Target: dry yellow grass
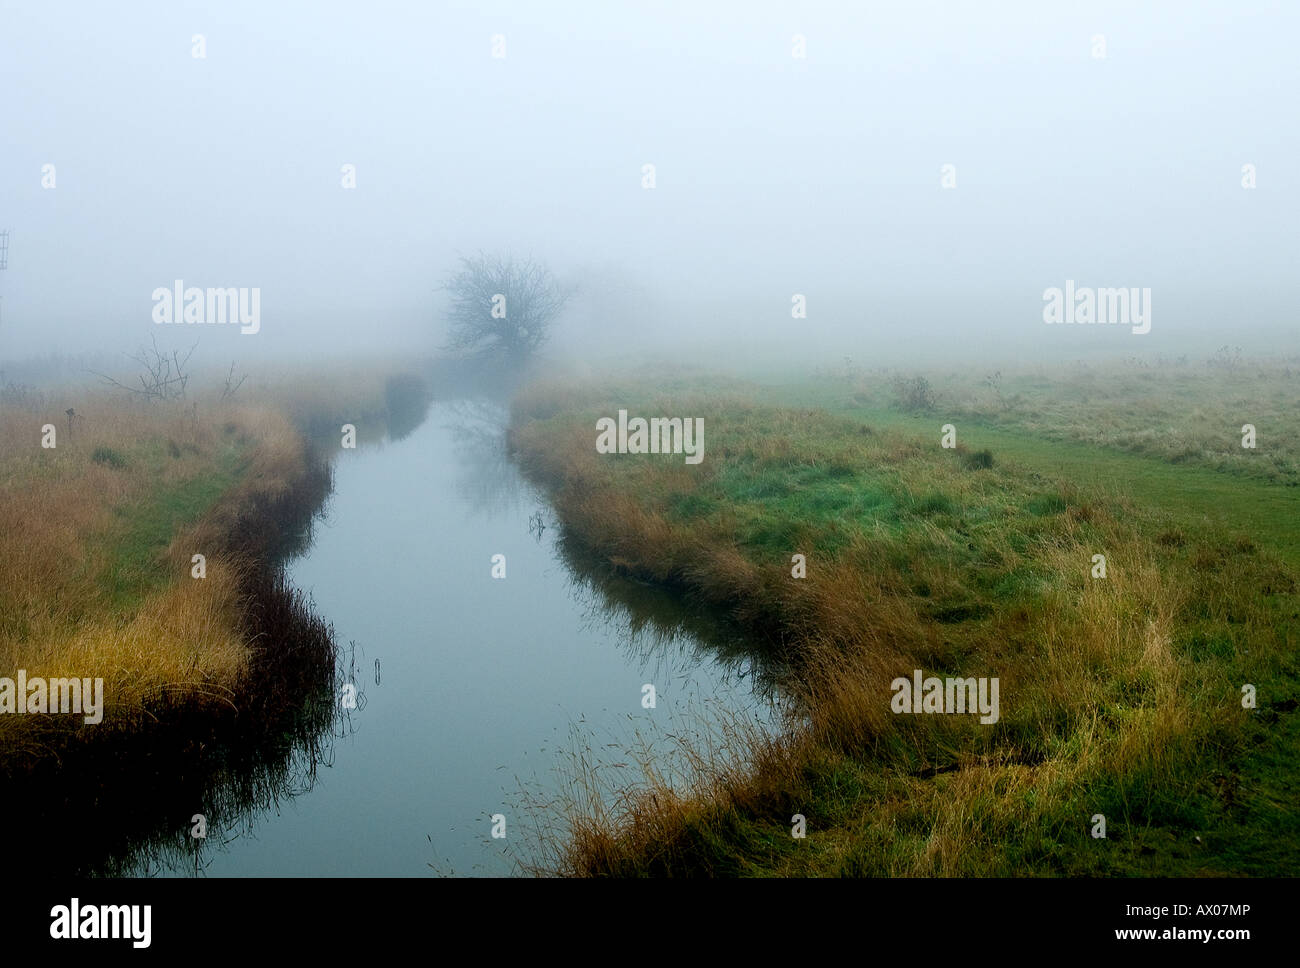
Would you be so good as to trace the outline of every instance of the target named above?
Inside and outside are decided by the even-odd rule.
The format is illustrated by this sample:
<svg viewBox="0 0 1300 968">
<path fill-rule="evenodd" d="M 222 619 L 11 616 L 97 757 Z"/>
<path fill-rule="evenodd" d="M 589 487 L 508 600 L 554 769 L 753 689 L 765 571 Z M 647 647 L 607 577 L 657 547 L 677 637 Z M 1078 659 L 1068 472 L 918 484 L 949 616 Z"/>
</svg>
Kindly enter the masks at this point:
<svg viewBox="0 0 1300 968">
<path fill-rule="evenodd" d="M 40 411 L 6 408 L 0 419 L 0 671 L 11 677 L 21 668 L 30 676 L 104 678 L 105 725 L 132 725 L 160 700 L 228 703 L 249 664 L 250 646 L 241 640 L 239 607 L 240 561 L 225 536 L 249 502 L 281 495 L 304 474 L 304 444 L 285 417 L 265 407 L 227 406 L 204 400 L 193 406 L 139 403 L 101 394 L 56 401 Z M 38 748 L 53 716 L 4 716 L 0 718 L 0 748 L 11 754 Z M 206 578 L 191 577 L 191 554 L 206 554 Z M 43 425 L 56 426 L 55 448 L 41 447 Z M 76 406 L 70 429 L 64 410 Z"/>
</svg>

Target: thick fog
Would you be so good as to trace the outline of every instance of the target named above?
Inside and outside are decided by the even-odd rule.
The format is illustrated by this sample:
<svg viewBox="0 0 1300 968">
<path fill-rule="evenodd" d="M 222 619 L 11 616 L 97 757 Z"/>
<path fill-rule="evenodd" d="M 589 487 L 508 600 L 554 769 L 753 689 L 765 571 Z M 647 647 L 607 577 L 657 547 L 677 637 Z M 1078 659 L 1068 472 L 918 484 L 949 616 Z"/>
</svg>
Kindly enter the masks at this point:
<svg viewBox="0 0 1300 968">
<path fill-rule="evenodd" d="M 1289 3 L 783 3 L 737 2 L 613 3 L 21 3 L 5 0 L 0 15 L 0 229 L 11 230 L 7 269 L 0 273 L 0 361 L 53 353 L 122 352 L 149 340 L 201 341 L 200 354 L 239 360 L 437 349 L 445 334 L 440 286 L 459 254 L 500 251 L 535 256 L 584 292 L 554 332 L 553 353 L 674 353 L 691 362 L 726 363 L 739 347 L 785 360 L 844 353 L 862 360 L 1001 353 L 1020 358 L 1211 350 L 1223 344 L 1294 352 L 1298 324 L 1289 289 L 1297 275 L 1299 7 Z M 179 280 L 187 286 L 260 288 L 260 327 L 155 325 L 153 292 Z M 1150 328 L 1045 325 L 1044 290 L 1077 286 L 1150 288 Z M 806 318 L 792 318 L 794 296 L 806 297 Z"/>
</svg>

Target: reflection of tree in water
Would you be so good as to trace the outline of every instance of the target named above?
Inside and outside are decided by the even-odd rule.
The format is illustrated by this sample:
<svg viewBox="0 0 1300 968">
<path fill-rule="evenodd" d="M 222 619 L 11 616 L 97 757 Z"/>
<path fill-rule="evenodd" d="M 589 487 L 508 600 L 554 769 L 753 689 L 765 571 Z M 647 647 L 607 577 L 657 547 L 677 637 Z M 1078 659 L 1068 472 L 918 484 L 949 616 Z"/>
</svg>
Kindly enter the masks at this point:
<svg viewBox="0 0 1300 968">
<path fill-rule="evenodd" d="M 445 425 L 451 433 L 459 470 L 456 488 L 458 494 L 473 511 L 487 514 L 509 512 L 520 507 L 529 491 L 509 457 L 506 446 L 507 407 L 499 402 L 487 399 L 458 400 L 442 406 L 451 421 Z"/>
</svg>

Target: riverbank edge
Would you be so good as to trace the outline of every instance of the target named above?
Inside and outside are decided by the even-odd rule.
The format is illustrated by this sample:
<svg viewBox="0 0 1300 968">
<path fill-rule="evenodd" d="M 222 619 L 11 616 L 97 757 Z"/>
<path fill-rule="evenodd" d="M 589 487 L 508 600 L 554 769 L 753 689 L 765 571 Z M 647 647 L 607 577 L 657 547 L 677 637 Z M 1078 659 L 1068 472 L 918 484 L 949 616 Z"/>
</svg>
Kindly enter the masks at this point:
<svg viewBox="0 0 1300 968">
<path fill-rule="evenodd" d="M 258 457 L 257 445 L 246 455 L 243 473 L 198 520 L 175 537 L 202 532 L 206 536 L 207 557 L 231 569 L 235 578 L 237 633 L 250 650 L 250 665 L 234 682 L 218 684 L 245 701 L 212 701 L 196 695 L 161 701 L 145 709 L 129 723 L 108 721 L 90 726 L 79 722 L 52 721 L 40 737 L 48 752 L 42 756 L 14 755 L 11 750 L 0 751 L 0 781 L 15 782 L 56 765 L 60 771 L 68 769 L 70 756 L 76 759 L 105 743 L 137 742 L 183 722 L 193 729 L 206 718 L 212 726 L 200 728 L 200 736 L 210 740 L 235 723 L 277 719 L 273 708 L 285 705 L 298 690 L 293 683 L 294 654 L 301 660 L 305 642 L 313 664 L 328 660 L 332 671 L 335 652 L 331 630 L 319 625 L 308 604 L 283 578 L 283 560 L 307 541 L 311 524 L 334 486 L 331 464 L 297 427 L 300 455 L 291 477 L 279 488 L 260 487 L 251 471 Z"/>
<path fill-rule="evenodd" d="M 810 806 L 807 796 L 791 797 L 779 781 L 783 778 L 833 780 L 839 767 L 795 731 L 766 747 L 755 747 L 754 767 L 745 776 L 730 775 L 709 794 L 678 798 L 656 789 L 657 798 L 633 801 L 618 826 L 610 827 L 609 818 L 570 817 L 575 846 L 562 859 L 564 865 L 541 872 L 582 876 L 711 875 L 809 873 L 871 874 L 881 872 L 854 862 L 822 869 L 805 851 L 792 851 L 778 829 Z M 528 425 L 561 417 L 568 406 L 591 402 L 569 386 L 551 396 L 514 403 L 509 437 L 512 455 L 526 477 L 548 495 L 568 539 L 615 571 L 665 587 L 700 604 L 722 606 L 753 629 L 766 632 L 768 620 L 773 620 L 798 667 L 801 645 L 794 617 L 781 607 L 781 596 L 767 594 L 765 572 L 750 573 L 756 581 L 742 587 L 724 567 L 712 568 L 710 549 L 688 539 L 660 546 L 661 555 L 634 554 L 628 548 L 652 549 L 654 529 L 637 519 L 635 495 L 587 479 L 576 461 L 565 461 L 564 445 L 550 428 L 529 434 Z M 1141 873 L 1147 868 L 1126 855 L 1156 853 L 1137 835 L 1122 855 L 1104 859 L 1110 866 L 1095 873 Z M 1266 741 L 1262 729 L 1278 725 L 1277 713 L 1292 707 L 1278 700 L 1247 728 L 1248 747 Z M 604 515 L 599 525 L 586 511 L 603 501 L 630 511 L 633 519 L 622 534 L 617 519 Z M 718 850 L 733 842 L 756 848 L 754 857 L 717 866 Z M 1261 763 L 1241 758 L 1226 783 L 1231 786 Z M 920 780 L 947 772 L 942 770 L 911 774 Z M 1259 856 L 1249 856 L 1245 862 L 1259 868 Z M 1231 794 L 1222 794 L 1225 806 L 1232 808 Z M 1250 778 L 1265 785 L 1269 778 L 1256 775 Z M 1208 856 L 1206 870 L 1218 869 Z M 1277 868 L 1265 862 L 1263 874 Z M 1249 821 L 1263 828 L 1259 816 Z M 796 871 L 786 868 L 793 858 Z"/>
<path fill-rule="evenodd" d="M 433 399 L 430 363 L 353 373 L 351 392 L 322 394 L 319 381 L 292 372 L 248 402 L 203 400 L 206 420 L 222 438 L 218 445 L 239 445 L 238 469 L 226 486 L 196 518 L 175 527 L 154 564 L 163 566 L 176 586 L 204 576 L 190 574 L 192 554 L 202 552 L 209 581 L 214 575 L 229 583 L 234 606 L 220 624 L 249 650 L 250 663 L 236 675 L 176 684 L 146 705 L 125 709 L 97 724 L 84 724 L 80 717 L 20 716 L 12 725 L 24 724 L 17 743 L 0 744 L 0 781 L 13 780 L 41 766 L 120 733 L 144 735 L 156 731 L 151 725 L 177 715 L 192 721 L 197 710 L 218 724 L 227 720 L 273 719 L 271 706 L 293 704 L 299 692 L 283 684 L 288 673 L 279 650 L 267 643 L 296 643 L 292 629 L 310 626 L 311 606 L 282 580 L 282 564 L 309 545 L 312 523 L 333 489 L 332 454 L 360 440 L 363 446 L 388 438 L 399 439 L 426 418 Z M 201 473 L 218 478 L 219 447 Z M 116 620 L 126 622 L 132 613 L 123 611 Z"/>
</svg>

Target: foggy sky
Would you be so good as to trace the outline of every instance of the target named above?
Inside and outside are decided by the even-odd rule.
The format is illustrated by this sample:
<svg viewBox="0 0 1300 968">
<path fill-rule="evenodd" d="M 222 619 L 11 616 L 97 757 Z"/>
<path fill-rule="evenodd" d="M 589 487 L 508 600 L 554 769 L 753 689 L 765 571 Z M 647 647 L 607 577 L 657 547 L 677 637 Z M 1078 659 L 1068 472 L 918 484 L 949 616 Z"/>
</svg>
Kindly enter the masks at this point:
<svg viewBox="0 0 1300 968">
<path fill-rule="evenodd" d="M 537 256 L 588 292 L 556 334 L 557 352 L 679 351 L 693 362 L 724 361 L 728 342 L 790 358 L 845 352 L 867 361 L 907 353 L 1077 355 L 1085 348 L 1138 353 L 1231 344 L 1296 351 L 1298 330 L 1290 287 L 1297 276 L 1298 6 L 1284 3 L 854 3 L 266 3 L 4 3 L 0 3 L 0 227 L 12 230 L 9 269 L 1 274 L 0 361 L 45 353 L 131 350 L 152 336 L 190 340 L 186 328 L 153 325 L 151 292 L 174 284 L 261 288 L 261 332 L 195 326 L 202 352 L 223 360 L 436 347 L 443 336 L 438 287 L 460 253 L 501 250 Z M 1082 286 L 1152 288 L 1152 332 L 1044 325 L 1042 290 L 1070 279 Z M 792 294 L 807 295 L 808 319 L 791 319 Z M 1242 189 L 1242 165 L 1256 165 L 1257 189 Z M 942 165 L 956 166 L 956 189 L 940 188 Z M 341 188 L 342 165 L 356 165 L 356 189 Z M 641 187 L 645 163 L 656 165 L 656 188 Z M 793 35 L 806 37 L 806 59 L 792 57 Z M 56 188 L 41 188 L 45 164 L 55 165 Z M 192 35 L 203 34 L 207 57 L 192 57 Z M 1091 56 L 1096 34 L 1105 35 L 1106 59 Z M 505 37 L 505 58 L 491 56 L 495 34 Z"/>
</svg>

